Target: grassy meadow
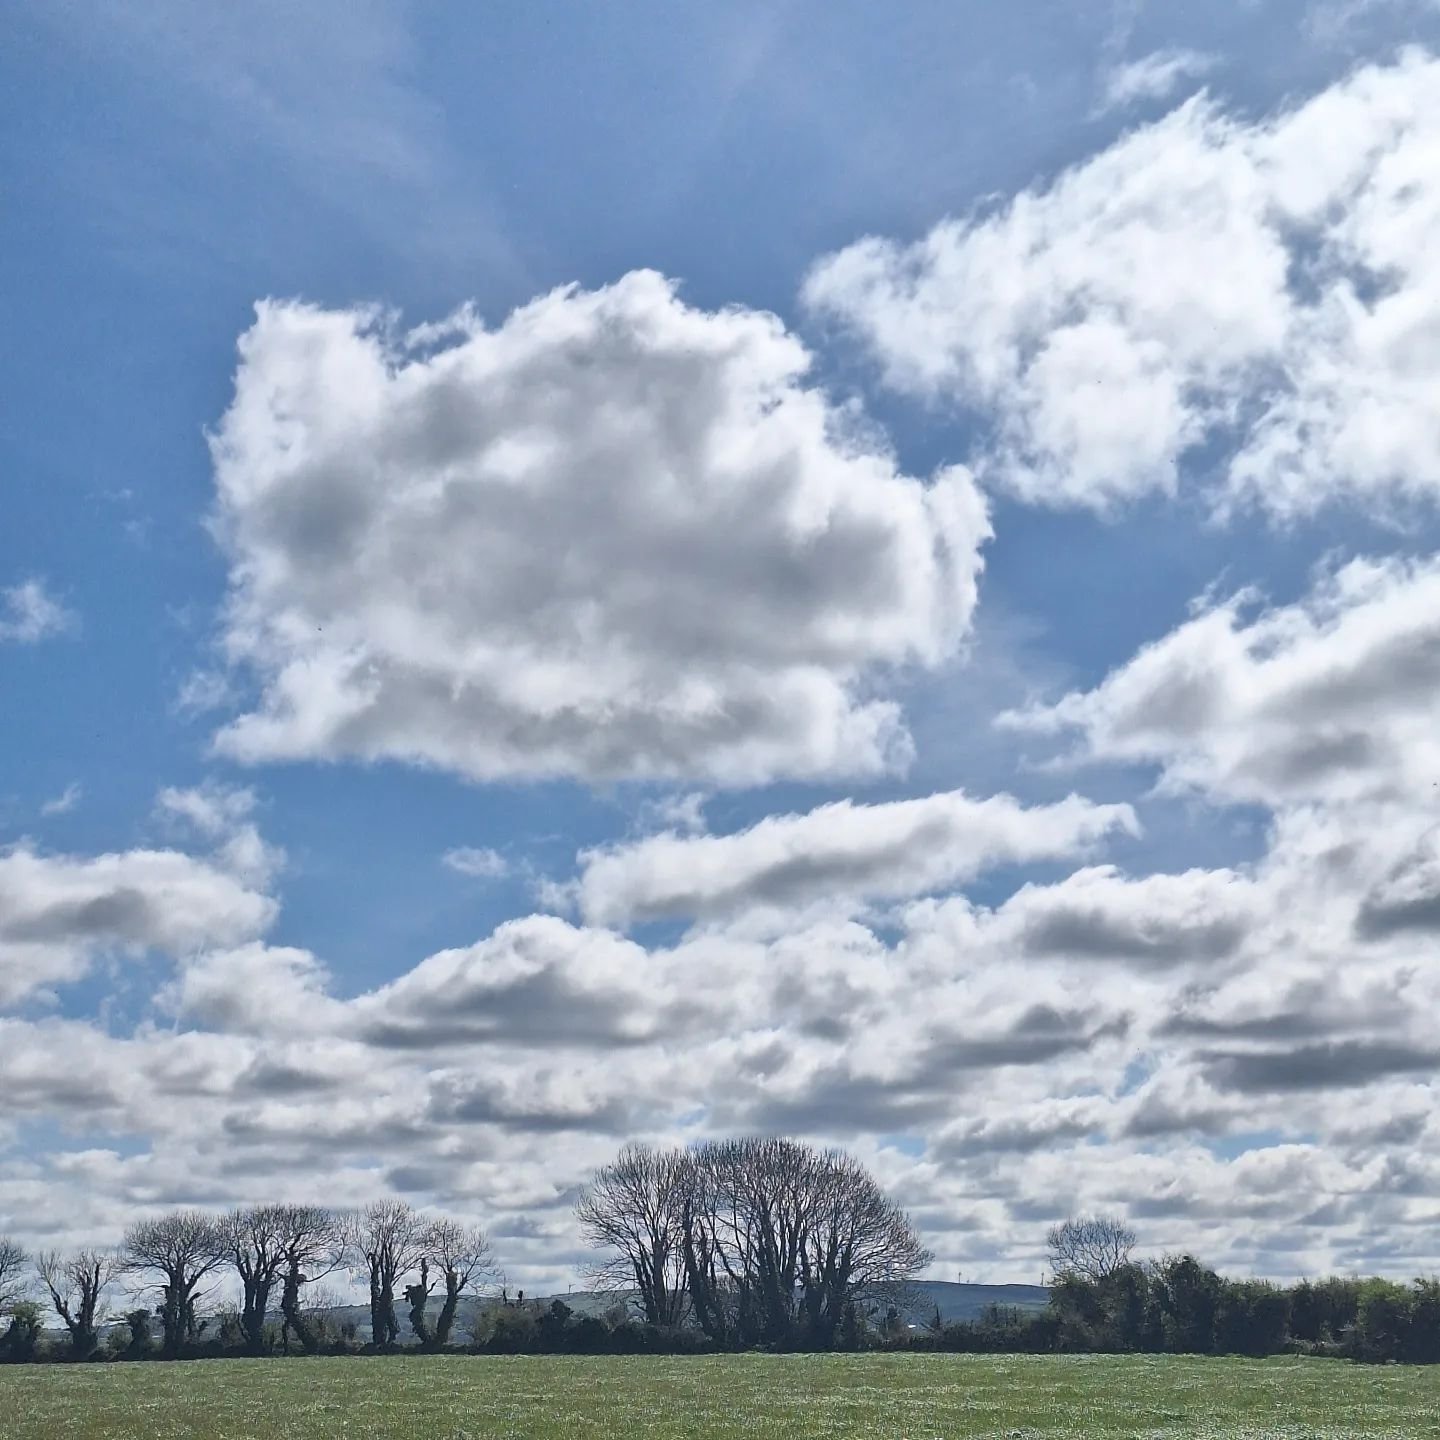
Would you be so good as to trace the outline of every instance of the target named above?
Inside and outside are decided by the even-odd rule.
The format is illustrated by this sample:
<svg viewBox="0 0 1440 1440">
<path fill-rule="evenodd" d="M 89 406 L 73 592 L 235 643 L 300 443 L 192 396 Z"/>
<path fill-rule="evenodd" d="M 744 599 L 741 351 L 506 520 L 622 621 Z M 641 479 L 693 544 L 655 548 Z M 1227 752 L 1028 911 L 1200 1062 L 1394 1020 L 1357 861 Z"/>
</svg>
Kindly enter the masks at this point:
<svg viewBox="0 0 1440 1440">
<path fill-rule="evenodd" d="M 1440 1438 L 1440 1368 L 1358 1367 L 1337 1361 L 1282 1358 L 1260 1361 L 1159 1356 L 830 1355 L 815 1356 L 631 1357 L 349 1357 L 286 1361 L 234 1360 L 78 1366 L 0 1367 L 0 1432 L 9 1440 L 80 1440 L 129 1436 L 139 1440 L 297 1440 L 368 1437 L 446 1440 L 513 1437 L 517 1440 L 668 1440 L 672 1437 L 891 1437 L 909 1440 L 960 1440 L 964 1437 L 1085 1437 L 1328 1440 L 1332 1437 Z"/>
</svg>

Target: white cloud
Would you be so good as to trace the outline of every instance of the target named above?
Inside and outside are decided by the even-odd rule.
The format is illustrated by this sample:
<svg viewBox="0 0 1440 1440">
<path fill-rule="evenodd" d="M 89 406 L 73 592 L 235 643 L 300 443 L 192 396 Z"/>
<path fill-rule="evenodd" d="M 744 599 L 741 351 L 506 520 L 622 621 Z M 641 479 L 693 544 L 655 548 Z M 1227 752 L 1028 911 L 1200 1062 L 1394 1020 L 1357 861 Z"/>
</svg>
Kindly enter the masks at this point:
<svg viewBox="0 0 1440 1440">
<path fill-rule="evenodd" d="M 1340 495 L 1391 508 L 1440 495 L 1440 410 L 1432 403 L 1440 375 L 1440 62 L 1412 50 L 1393 65 L 1366 68 L 1295 108 L 1256 123 L 1236 119 L 1198 98 L 988 216 L 944 221 L 912 246 L 871 237 L 819 262 L 804 286 L 810 308 L 835 319 L 865 342 L 893 388 L 967 409 L 990 428 L 976 465 L 981 478 L 1036 503 L 1104 508 L 1149 492 L 1174 493 L 1183 463 L 1218 445 L 1217 504 L 1256 503 L 1282 518 L 1306 513 Z"/>
<path fill-rule="evenodd" d="M 509 873 L 510 865 L 506 858 L 496 850 L 486 847 L 456 847 L 444 853 L 442 863 L 453 871 L 471 878 L 488 879 L 502 878 Z"/>
<path fill-rule="evenodd" d="M 213 670 L 197 670 L 188 675 L 181 684 L 175 698 L 174 709 L 183 714 L 200 714 L 224 708 L 234 702 L 235 696 L 230 677 L 221 671 Z"/>
<path fill-rule="evenodd" d="M 251 818 L 258 802 L 254 791 L 246 787 L 236 787 L 209 780 L 194 788 L 165 787 L 157 794 L 156 811 L 161 820 L 183 831 L 188 830 L 215 844 L 215 859 L 227 869 L 263 889 L 286 860 L 283 849 L 265 841 Z"/>
<path fill-rule="evenodd" d="M 256 806 L 255 791 L 246 787 L 229 787 L 209 780 L 196 788 L 164 787 L 157 796 L 156 809 L 163 815 L 192 827 L 206 838 L 215 839 L 231 833 L 249 820 Z"/>
<path fill-rule="evenodd" d="M 208 946 L 240 943 L 264 932 L 275 916 L 275 902 L 216 866 L 175 851 L 136 850 L 90 857 L 44 856 L 23 843 L 0 852 L 0 1005 L 7 1005 L 82 976 L 97 957 L 106 954 L 136 955 L 153 949 L 178 958 Z"/>
<path fill-rule="evenodd" d="M 658 994 L 644 950 L 616 936 L 578 929 L 554 917 L 533 916 L 505 923 L 488 939 L 470 947 L 439 952 L 396 981 L 354 1002 L 356 1014 L 375 1043 L 401 1048 L 486 1043 L 503 1046 L 583 1044 L 603 1048 L 651 1036 Z"/>
<path fill-rule="evenodd" d="M 0 590 L 0 642 L 30 644 L 73 631 L 78 627 L 78 617 L 48 593 L 43 580 L 32 578 Z"/>
<path fill-rule="evenodd" d="M 1255 600 L 1246 594 L 1209 605 L 1180 627 L 1147 647 L 1089 691 L 1070 693 L 1055 703 L 1001 716 L 1002 723 L 1035 733 L 1079 736 L 1079 758 L 1156 765 L 1166 789 L 1199 791 L 1218 800 L 1279 806 L 1304 803 L 1427 802 L 1440 778 L 1440 737 L 1434 725 L 1440 694 L 1440 556 L 1423 560 L 1357 560 L 1320 575 L 1310 594 L 1294 604 L 1248 613 Z"/>
<path fill-rule="evenodd" d="M 853 921 L 807 920 L 764 938 L 715 927 L 652 949 L 606 931 L 539 916 L 510 922 L 472 945 L 434 954 L 382 988 L 346 1001 L 310 952 L 240 940 L 187 955 L 155 1000 L 182 1028 L 142 1025 L 125 1037 L 79 1021 L 0 1022 L 0 1081 L 13 1117 L 45 1122 L 59 1139 L 44 1157 L 0 1155 L 0 1209 L 16 1205 L 38 1174 L 84 1191 L 66 1226 L 93 1240 L 146 1206 L 308 1196 L 339 1204 L 391 1193 L 480 1216 L 505 1236 L 503 1263 L 528 1286 L 565 1281 L 578 1247 L 569 1213 L 569 1189 L 626 1136 L 685 1140 L 720 1129 L 777 1128 L 854 1147 L 896 1189 L 951 1268 L 1008 1279 L 1041 1247 L 1046 1220 L 1073 1206 L 1129 1208 L 1150 1253 L 1187 1245 L 1222 1267 L 1282 1274 L 1343 1264 L 1411 1273 L 1437 1260 L 1424 1197 L 1440 1173 L 1440 1135 L 1424 1065 L 1440 983 L 1426 959 L 1440 924 L 1440 902 L 1429 903 L 1436 849 L 1416 814 L 1321 815 L 1308 806 L 1278 819 L 1267 856 L 1250 869 L 1131 877 L 1105 866 L 1026 888 L 993 909 L 958 897 L 918 901 L 889 916 L 883 932 Z M 1210 1151 L 1206 1142 L 1263 1131 L 1278 1135 L 1234 1159 Z M 918 1158 L 879 1144 L 898 1133 L 927 1144 Z"/>
<path fill-rule="evenodd" d="M 157 994 L 157 1003 L 179 1017 L 212 1030 L 231 1033 L 300 1034 L 335 1027 L 340 1005 L 327 994 L 328 972 L 308 951 L 253 942 L 242 947 L 208 951 L 182 967 L 180 973 Z"/>
<path fill-rule="evenodd" d="M 1310 33 L 1323 42 L 1335 44 L 1349 40 L 1354 32 L 1367 22 L 1395 17 L 1403 21 L 1411 21 L 1440 11 L 1440 0 L 1315 0 L 1306 16 L 1306 26 Z"/>
<path fill-rule="evenodd" d="M 581 912 L 589 923 L 620 926 L 663 918 L 714 919 L 758 911 L 793 925 L 795 915 L 816 904 L 859 904 L 947 890 L 995 866 L 1074 856 L 1117 829 L 1137 833 L 1135 814 L 1127 805 L 1098 806 L 1075 795 L 1053 805 L 1025 807 L 1007 794 L 978 800 L 957 791 L 916 799 L 861 806 L 844 799 L 803 814 L 772 816 L 743 831 L 725 836 L 661 834 L 630 843 L 583 852 L 578 897 Z"/>
<path fill-rule="evenodd" d="M 83 788 L 79 782 L 71 782 L 61 794 L 43 803 L 41 807 L 41 815 L 47 817 L 69 813 L 75 809 L 83 795 Z"/>
<path fill-rule="evenodd" d="M 927 485 L 902 474 L 859 417 L 801 382 L 810 357 L 773 316 L 736 308 L 712 314 L 682 305 L 662 276 L 639 271 L 600 291 L 559 290 L 515 312 L 495 331 L 466 316 L 406 347 L 376 314 L 266 301 L 242 343 L 235 398 L 214 439 L 219 534 L 232 562 L 225 643 L 261 680 L 261 705 L 221 731 L 218 748 L 245 763 L 287 758 L 393 758 L 471 776 L 696 777 L 724 784 L 885 770 L 905 763 L 911 746 L 897 706 L 867 688 L 881 666 L 940 663 L 955 653 L 969 626 L 988 520 L 967 472 L 950 468 Z"/>
<path fill-rule="evenodd" d="M 1253 882 L 1234 872 L 1203 870 L 1130 878 L 1111 866 L 1081 869 L 1055 885 L 1025 885 L 998 910 L 994 923 L 1004 940 L 1026 955 L 1074 961 L 1110 960 L 1143 965 L 1178 965 L 1194 961 L 1215 962 L 1234 956 L 1255 925 L 1259 900 Z"/>
<path fill-rule="evenodd" d="M 705 831 L 704 807 L 710 797 L 704 792 L 686 792 L 667 796 L 646 803 L 641 807 L 640 822 L 644 827 L 694 833 Z"/>
<path fill-rule="evenodd" d="M 1107 69 L 1102 78 L 1102 111 L 1126 107 L 1140 101 L 1166 100 L 1186 80 L 1204 75 L 1214 68 L 1216 57 L 1187 49 L 1167 49 L 1152 53 L 1135 60 L 1116 64 Z"/>
</svg>

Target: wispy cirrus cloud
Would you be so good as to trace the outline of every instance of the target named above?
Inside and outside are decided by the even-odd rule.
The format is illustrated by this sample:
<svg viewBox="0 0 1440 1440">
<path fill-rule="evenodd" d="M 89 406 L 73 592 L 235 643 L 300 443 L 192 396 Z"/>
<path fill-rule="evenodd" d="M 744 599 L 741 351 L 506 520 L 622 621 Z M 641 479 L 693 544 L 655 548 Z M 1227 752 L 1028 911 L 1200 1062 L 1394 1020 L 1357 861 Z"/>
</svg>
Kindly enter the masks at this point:
<svg viewBox="0 0 1440 1440">
<path fill-rule="evenodd" d="M 510 864 L 504 855 L 491 847 L 454 847 L 443 854 L 442 863 L 452 871 L 470 878 L 481 879 L 497 879 L 505 877 L 510 871 Z"/>
<path fill-rule="evenodd" d="M 41 815 L 47 817 L 68 814 L 76 808 L 82 798 L 83 788 L 79 781 L 69 783 L 62 792 L 41 805 Z"/>
<path fill-rule="evenodd" d="M 1101 94 L 1096 108 L 1098 113 L 1124 108 L 1141 101 L 1158 101 L 1168 99 L 1185 82 L 1208 74 L 1217 66 L 1218 57 L 1184 48 L 1157 51 L 1134 60 L 1114 63 L 1103 71 L 1100 82 Z"/>
</svg>

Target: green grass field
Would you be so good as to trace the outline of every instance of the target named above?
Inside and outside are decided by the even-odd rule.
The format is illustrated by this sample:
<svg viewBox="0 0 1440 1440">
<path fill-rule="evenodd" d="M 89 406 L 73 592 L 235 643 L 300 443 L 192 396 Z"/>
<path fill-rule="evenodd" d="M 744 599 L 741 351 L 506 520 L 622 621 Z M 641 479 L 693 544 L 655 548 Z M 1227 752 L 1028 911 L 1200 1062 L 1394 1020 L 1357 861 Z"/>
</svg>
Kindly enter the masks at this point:
<svg viewBox="0 0 1440 1440">
<path fill-rule="evenodd" d="M 89 1440 L 93 1437 L 134 1437 L 138 1440 L 271 1440 L 328 1437 L 413 1437 L 418 1440 L 500 1437 L 641 1440 L 662 1437 L 903 1437 L 907 1440 L 958 1440 L 962 1437 L 1195 1437 L 1286 1437 L 1327 1440 L 1331 1437 L 1440 1437 L 1440 1368 L 1365 1368 L 1330 1360 L 916 1355 L 747 1356 L 693 1358 L 447 1357 L 343 1358 L 0 1368 L 0 1432 L 9 1440 Z"/>
</svg>

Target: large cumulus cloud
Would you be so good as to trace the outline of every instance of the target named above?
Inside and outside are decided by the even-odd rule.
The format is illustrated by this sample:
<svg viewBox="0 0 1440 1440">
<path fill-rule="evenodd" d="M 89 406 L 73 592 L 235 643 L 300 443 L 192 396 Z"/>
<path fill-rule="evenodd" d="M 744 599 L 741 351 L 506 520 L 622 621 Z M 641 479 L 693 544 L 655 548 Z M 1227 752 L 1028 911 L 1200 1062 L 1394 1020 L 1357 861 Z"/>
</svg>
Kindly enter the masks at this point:
<svg viewBox="0 0 1440 1440">
<path fill-rule="evenodd" d="M 241 342 L 234 400 L 214 438 L 219 534 L 231 563 L 225 644 L 259 678 L 259 705 L 224 728 L 218 746 L 234 758 L 398 759 L 470 776 L 695 777 L 726 783 L 885 770 L 905 762 L 911 748 L 901 714 L 870 683 L 886 666 L 937 664 L 955 652 L 969 625 L 988 520 L 967 471 L 944 469 L 927 484 L 903 474 L 861 417 L 804 380 L 810 356 L 774 316 L 737 308 L 711 313 L 684 305 L 663 276 L 638 271 L 597 292 L 566 287 L 525 305 L 492 330 L 471 316 L 399 337 L 379 313 L 267 301 Z"/>
</svg>

